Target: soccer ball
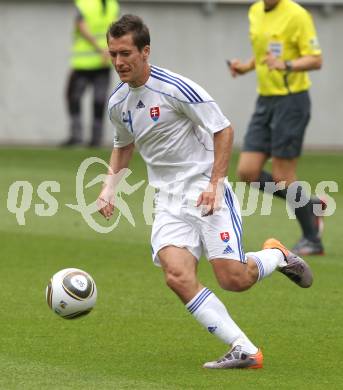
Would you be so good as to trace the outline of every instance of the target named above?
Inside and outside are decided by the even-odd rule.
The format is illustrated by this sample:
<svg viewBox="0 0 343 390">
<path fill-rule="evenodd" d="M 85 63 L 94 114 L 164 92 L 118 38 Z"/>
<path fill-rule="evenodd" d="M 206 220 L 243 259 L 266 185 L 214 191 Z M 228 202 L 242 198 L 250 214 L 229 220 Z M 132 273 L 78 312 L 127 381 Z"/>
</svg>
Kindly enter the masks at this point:
<svg viewBox="0 0 343 390">
<path fill-rule="evenodd" d="M 46 299 L 49 306 L 56 314 L 66 319 L 73 319 L 88 314 L 95 305 L 97 297 L 97 290 L 95 282 L 87 272 L 74 268 L 68 268 L 60 271 L 53 275 L 46 289 Z"/>
</svg>

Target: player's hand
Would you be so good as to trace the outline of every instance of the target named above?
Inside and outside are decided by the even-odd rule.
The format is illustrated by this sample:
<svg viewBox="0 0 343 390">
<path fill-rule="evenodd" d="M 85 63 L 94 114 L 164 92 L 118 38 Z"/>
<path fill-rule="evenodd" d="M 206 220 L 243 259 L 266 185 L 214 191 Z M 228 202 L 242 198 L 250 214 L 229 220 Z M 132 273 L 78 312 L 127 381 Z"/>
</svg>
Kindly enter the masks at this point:
<svg viewBox="0 0 343 390">
<path fill-rule="evenodd" d="M 212 215 L 214 211 L 215 199 L 215 193 L 210 191 L 205 191 L 200 194 L 200 195 L 197 201 L 196 206 L 197 207 L 202 206 L 201 211 L 201 216 L 203 217 L 207 216 Z"/>
<path fill-rule="evenodd" d="M 227 62 L 232 76 L 234 78 L 245 73 L 245 68 L 243 63 L 238 59 L 228 60 Z"/>
<path fill-rule="evenodd" d="M 109 191 L 106 185 L 105 185 L 99 196 L 97 200 L 97 205 L 99 213 L 102 215 L 108 220 L 111 218 L 114 212 L 114 195 L 113 191 Z"/>
<path fill-rule="evenodd" d="M 116 191 L 116 186 L 118 183 L 119 174 L 113 174 L 111 167 L 110 170 L 106 176 L 104 180 L 102 189 L 100 194 L 97 200 L 97 208 L 100 214 L 104 216 L 108 220 L 111 218 L 114 212 L 115 197 Z"/>
<path fill-rule="evenodd" d="M 205 191 L 200 194 L 196 204 L 196 207 L 202 206 L 201 212 L 201 216 L 205 217 L 206 216 L 212 215 L 215 211 L 219 210 L 222 201 L 223 187 L 223 182 L 221 180 L 214 186 L 211 182 L 208 187 Z"/>
<path fill-rule="evenodd" d="M 285 62 L 277 57 L 275 55 L 268 51 L 265 58 L 263 62 L 264 63 L 268 66 L 269 70 L 285 70 Z"/>
<path fill-rule="evenodd" d="M 99 211 L 101 215 L 102 215 L 108 220 L 112 217 L 114 210 L 114 204 L 112 203 L 107 202 L 107 201 L 100 197 L 97 200 L 98 211 Z"/>
</svg>

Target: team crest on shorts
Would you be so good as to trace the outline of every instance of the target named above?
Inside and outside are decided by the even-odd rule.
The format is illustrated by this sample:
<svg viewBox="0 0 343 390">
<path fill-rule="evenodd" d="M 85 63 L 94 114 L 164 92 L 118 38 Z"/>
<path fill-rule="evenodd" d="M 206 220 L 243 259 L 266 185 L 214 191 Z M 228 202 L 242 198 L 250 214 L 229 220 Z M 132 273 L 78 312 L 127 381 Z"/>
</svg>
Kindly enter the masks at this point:
<svg viewBox="0 0 343 390">
<path fill-rule="evenodd" d="M 221 231 L 220 236 L 223 242 L 227 242 L 231 239 L 230 238 L 229 232 L 222 232 Z"/>
<path fill-rule="evenodd" d="M 150 116 L 152 120 L 156 122 L 159 119 L 160 115 L 160 108 L 157 106 L 153 107 L 151 107 L 150 110 Z"/>
</svg>

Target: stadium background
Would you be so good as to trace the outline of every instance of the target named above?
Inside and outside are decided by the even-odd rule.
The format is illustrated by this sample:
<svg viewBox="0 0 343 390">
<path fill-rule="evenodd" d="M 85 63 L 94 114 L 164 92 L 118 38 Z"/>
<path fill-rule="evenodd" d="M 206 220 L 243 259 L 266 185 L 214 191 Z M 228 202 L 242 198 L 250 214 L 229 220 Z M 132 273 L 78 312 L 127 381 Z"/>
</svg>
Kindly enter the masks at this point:
<svg viewBox="0 0 343 390">
<path fill-rule="evenodd" d="M 203 362 L 225 352 L 225 347 L 198 325 L 164 284 L 160 269 L 151 266 L 150 227 L 146 225 L 142 210 L 145 186 L 130 196 L 125 197 L 136 223 L 135 228 L 122 215 L 119 226 L 109 234 L 99 234 L 90 228 L 79 213 L 65 205 L 76 203 L 75 176 L 82 161 L 93 155 L 108 160 L 112 131 L 107 127 L 107 147 L 99 149 L 77 148 L 73 149 L 24 147 L 20 145 L 55 145 L 67 136 L 67 127 L 63 96 L 68 67 L 68 51 L 74 13 L 70 1 L 0 1 L 0 156 L 0 275 L 1 297 L 0 326 L 0 390 L 82 389 L 91 390 L 225 390 L 235 387 L 243 389 L 312 390 L 343 389 L 343 380 L 340 359 L 343 355 L 342 258 L 343 183 L 342 178 L 342 59 L 343 1 L 305 1 L 314 16 L 324 54 L 324 68 L 312 74 L 313 118 L 307 133 L 306 147 L 320 149 L 341 149 L 337 151 L 307 151 L 299 162 L 299 176 L 309 182 L 313 189 L 322 180 L 336 181 L 341 191 L 330 194 L 337 203 L 336 213 L 325 219 L 325 256 L 308 257 L 315 276 L 315 283 L 311 289 L 301 291 L 278 272 L 249 291 L 239 294 L 226 292 L 219 288 L 208 263 L 202 260 L 199 265 L 199 278 L 218 295 L 244 330 L 264 351 L 265 365 L 263 370 L 211 372 L 202 369 Z M 235 55 L 246 59 L 250 54 L 248 35 L 247 9 L 250 1 L 219 1 L 215 3 L 196 1 L 123 1 L 121 11 L 141 14 L 152 29 L 152 62 L 182 73 L 199 82 L 215 97 L 236 127 L 236 146 L 240 144 L 255 97 L 255 82 L 253 73 L 238 80 L 230 79 L 224 60 Z M 44 294 L 48 280 L 57 270 L 75 266 L 88 271 L 95 279 L 99 294 L 96 308 L 89 316 L 70 322 L 59 318 L 48 309 Z M 290 246 L 299 238 L 300 231 L 295 221 L 288 219 L 283 200 L 273 199 L 272 215 L 261 216 L 259 210 L 244 219 L 244 246 L 246 250 L 257 249 L 268 236 L 275 235 Z M 25 214 L 26 225 L 19 225 L 15 215 L 7 207 L 9 188 L 17 181 L 24 181 L 33 188 L 32 200 Z M 46 208 L 46 204 L 37 194 L 39 185 L 48 179 L 60 183 L 60 192 L 52 193 L 59 205 L 54 216 L 37 216 L 36 206 Z M 136 153 L 131 164 L 132 174 L 127 180 L 132 186 L 146 177 L 145 165 Z M 97 198 L 100 184 L 84 190 L 87 204 Z M 85 184 L 104 171 L 100 164 L 88 171 Z M 233 155 L 229 176 L 233 181 L 238 155 L 238 149 Z M 100 215 L 95 215 L 96 222 L 108 226 L 114 222 L 105 222 Z M 18 208 L 23 199 L 18 195 Z"/>
<path fill-rule="evenodd" d="M 0 86 L 0 144 L 56 144 L 66 138 L 68 133 L 63 97 L 67 74 L 71 32 L 74 14 L 71 0 L 19 1 L 1 0 L 0 5 Z M 224 60 L 235 56 L 244 59 L 251 55 L 248 31 L 247 9 L 252 0 L 178 0 L 171 1 L 157 0 L 143 1 L 121 0 L 121 13 L 135 13 L 141 15 L 150 27 L 152 36 L 152 51 L 151 62 L 159 66 L 165 67 L 190 77 L 206 88 L 218 102 L 227 116 L 232 120 L 236 130 L 235 144 L 240 146 L 255 99 L 255 77 L 254 72 L 235 81 L 230 77 Z M 305 146 L 309 148 L 343 148 L 342 116 L 343 64 L 342 40 L 343 32 L 343 0 L 303 0 L 299 3 L 306 5 L 314 17 L 324 55 L 324 66 L 320 72 L 311 72 L 313 109 L 312 120 L 306 135 Z M 106 143 L 110 145 L 112 133 L 107 119 Z"/>
</svg>

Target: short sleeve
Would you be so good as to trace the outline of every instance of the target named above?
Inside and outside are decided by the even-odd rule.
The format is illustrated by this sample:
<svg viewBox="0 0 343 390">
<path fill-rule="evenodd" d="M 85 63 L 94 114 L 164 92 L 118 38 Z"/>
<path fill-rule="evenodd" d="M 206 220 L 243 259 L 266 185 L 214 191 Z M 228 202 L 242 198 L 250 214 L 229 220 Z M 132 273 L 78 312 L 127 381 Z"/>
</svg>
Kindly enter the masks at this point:
<svg viewBox="0 0 343 390">
<path fill-rule="evenodd" d="M 321 50 L 315 28 L 312 17 L 307 11 L 302 14 L 301 20 L 299 20 L 299 24 L 298 43 L 299 49 L 301 56 L 310 55 L 321 55 Z"/>
<path fill-rule="evenodd" d="M 183 113 L 197 125 L 201 126 L 202 128 L 206 130 L 210 133 L 215 133 L 222 130 L 230 125 L 230 121 L 225 117 L 217 104 L 213 100 L 195 104 L 183 103 L 181 108 Z"/>
<path fill-rule="evenodd" d="M 113 112 L 110 112 L 110 119 L 114 127 L 114 131 L 113 146 L 119 148 L 124 147 L 134 142 L 134 137 L 118 118 L 116 116 Z"/>
<path fill-rule="evenodd" d="M 198 101 L 196 102 L 179 102 L 179 110 L 194 123 L 207 131 L 212 134 L 222 130 L 230 125 L 230 121 L 226 118 L 217 104 L 209 94 L 201 87 L 195 83 L 193 83 L 193 87 L 197 93 Z"/>
</svg>

